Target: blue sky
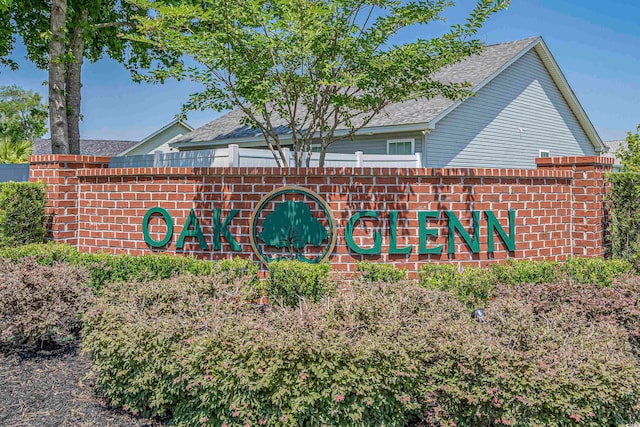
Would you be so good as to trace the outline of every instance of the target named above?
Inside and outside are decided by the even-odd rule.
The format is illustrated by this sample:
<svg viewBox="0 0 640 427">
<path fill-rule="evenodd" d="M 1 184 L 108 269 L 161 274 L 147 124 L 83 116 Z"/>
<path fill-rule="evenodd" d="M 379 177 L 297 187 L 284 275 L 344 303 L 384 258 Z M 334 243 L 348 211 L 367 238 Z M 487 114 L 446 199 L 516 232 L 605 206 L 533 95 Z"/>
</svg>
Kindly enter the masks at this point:
<svg viewBox="0 0 640 427">
<path fill-rule="evenodd" d="M 588 0 L 513 0 L 509 9 L 491 17 L 478 36 L 484 42 L 491 44 L 542 35 L 577 96 L 603 140 L 621 139 L 640 122 L 640 11 L 640 0 L 611 0 L 607 2 Z M 93 64 L 86 62 L 83 68 L 83 88 L 81 134 L 83 138 L 140 140 L 172 120 L 189 94 L 198 90 L 198 86 L 188 82 L 169 81 L 163 85 L 137 84 L 132 82 L 128 73 L 123 67 L 108 58 Z M 46 71 L 38 70 L 24 59 L 24 48 L 19 46 L 12 57 L 20 63 L 20 69 L 16 72 L 0 68 L 0 85 L 16 84 L 39 92 L 46 98 L 47 89 L 43 82 L 47 79 Z M 400 43 L 418 35 L 425 37 L 446 29 L 445 25 L 462 22 L 474 5 L 473 0 L 460 1 L 446 13 L 447 23 L 403 32 L 397 36 Z M 213 111 L 189 113 L 188 123 L 198 128 L 222 113 Z"/>
</svg>

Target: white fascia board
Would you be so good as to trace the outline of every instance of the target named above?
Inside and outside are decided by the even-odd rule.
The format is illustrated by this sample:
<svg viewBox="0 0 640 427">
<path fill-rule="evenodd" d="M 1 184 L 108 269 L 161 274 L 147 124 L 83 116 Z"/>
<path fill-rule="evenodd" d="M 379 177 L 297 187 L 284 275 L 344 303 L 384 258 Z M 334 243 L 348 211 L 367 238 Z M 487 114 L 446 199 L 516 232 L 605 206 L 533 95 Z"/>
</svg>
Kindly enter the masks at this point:
<svg viewBox="0 0 640 427">
<path fill-rule="evenodd" d="M 185 128 L 189 133 L 195 129 L 185 122 L 178 119 L 174 119 L 174 120 L 164 126 L 143 139 L 138 143 L 126 150 L 119 154 L 119 156 L 123 156 L 132 151 L 142 146 L 149 140 L 163 132 L 176 124 L 179 124 Z"/>
</svg>

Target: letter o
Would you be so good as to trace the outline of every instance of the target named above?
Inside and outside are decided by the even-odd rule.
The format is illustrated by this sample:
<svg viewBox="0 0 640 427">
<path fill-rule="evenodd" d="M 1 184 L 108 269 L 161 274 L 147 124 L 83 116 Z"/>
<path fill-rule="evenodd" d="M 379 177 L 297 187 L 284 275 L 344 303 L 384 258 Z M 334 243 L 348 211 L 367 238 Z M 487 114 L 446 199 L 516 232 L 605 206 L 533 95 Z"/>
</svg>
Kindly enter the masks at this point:
<svg viewBox="0 0 640 427">
<path fill-rule="evenodd" d="M 170 241 L 173 235 L 173 221 L 169 213 L 165 209 L 158 207 L 154 207 L 147 211 L 143 219 L 142 223 L 144 239 L 147 244 L 152 247 L 157 248 L 164 246 Z M 165 221 L 167 229 L 166 235 L 162 240 L 158 241 L 154 240 L 150 235 L 148 228 L 150 219 L 152 215 L 157 213 L 162 216 Z"/>
</svg>

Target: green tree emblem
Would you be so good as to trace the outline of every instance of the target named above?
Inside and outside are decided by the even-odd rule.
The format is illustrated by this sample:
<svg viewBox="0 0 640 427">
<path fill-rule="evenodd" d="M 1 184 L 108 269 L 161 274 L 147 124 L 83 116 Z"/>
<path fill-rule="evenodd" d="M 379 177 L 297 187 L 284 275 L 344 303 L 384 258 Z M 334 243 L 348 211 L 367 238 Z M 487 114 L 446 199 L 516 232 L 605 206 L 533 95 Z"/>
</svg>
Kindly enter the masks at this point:
<svg viewBox="0 0 640 427">
<path fill-rule="evenodd" d="M 321 222 L 314 218 L 308 206 L 304 202 L 287 201 L 278 205 L 274 211 L 265 218 L 262 225 L 263 231 L 258 234 L 258 238 L 266 245 L 278 248 L 288 248 L 291 258 L 310 262 L 314 261 L 304 256 L 301 252 L 307 244 L 318 246 L 322 245 L 324 240 L 328 239 L 328 234 L 326 229 Z"/>
</svg>

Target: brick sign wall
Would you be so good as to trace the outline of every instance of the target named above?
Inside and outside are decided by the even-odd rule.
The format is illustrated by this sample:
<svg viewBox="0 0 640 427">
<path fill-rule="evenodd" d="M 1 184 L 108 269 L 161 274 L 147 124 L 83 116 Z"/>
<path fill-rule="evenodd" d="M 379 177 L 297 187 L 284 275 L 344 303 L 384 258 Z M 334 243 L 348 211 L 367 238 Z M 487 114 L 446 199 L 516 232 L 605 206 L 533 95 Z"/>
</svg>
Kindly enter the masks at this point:
<svg viewBox="0 0 640 427">
<path fill-rule="evenodd" d="M 218 259 L 238 256 L 258 258 L 250 243 L 250 220 L 259 202 L 272 191 L 288 186 L 297 186 L 311 190 L 325 200 L 335 219 L 336 245 L 330 260 L 334 269 L 353 272 L 356 263 L 365 260 L 396 263 L 414 273 L 424 262 L 453 262 L 465 265 L 482 265 L 506 258 L 562 260 L 569 256 L 599 256 L 603 254 L 606 184 L 603 175 L 612 168 L 610 158 L 584 157 L 538 159 L 538 170 L 495 169 L 376 169 L 328 168 L 296 171 L 273 168 L 154 168 L 108 169 L 108 157 L 50 156 L 31 157 L 31 180 L 42 180 L 48 184 L 50 237 L 76 246 L 82 251 L 139 254 L 154 252 L 194 255 L 204 259 Z M 320 211 L 306 195 L 281 195 L 281 202 L 298 199 L 308 205 L 314 216 Z M 173 234 L 167 237 L 167 218 L 157 213 L 149 216 L 147 225 L 143 227 L 144 216 L 153 208 L 163 209 L 173 225 Z M 159 248 L 145 242 L 144 228 L 150 240 L 157 243 L 168 237 L 168 242 Z M 188 232 L 182 233 L 186 223 Z"/>
</svg>

